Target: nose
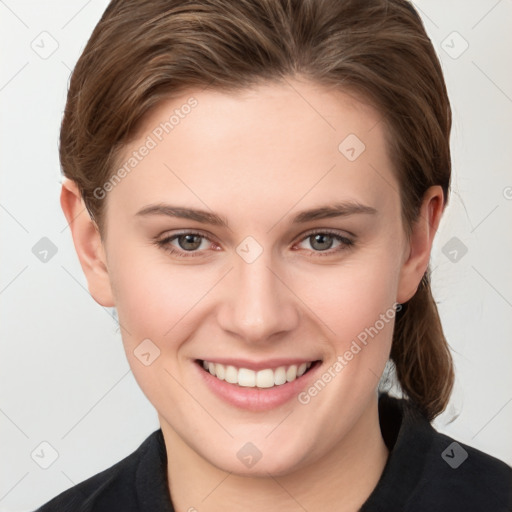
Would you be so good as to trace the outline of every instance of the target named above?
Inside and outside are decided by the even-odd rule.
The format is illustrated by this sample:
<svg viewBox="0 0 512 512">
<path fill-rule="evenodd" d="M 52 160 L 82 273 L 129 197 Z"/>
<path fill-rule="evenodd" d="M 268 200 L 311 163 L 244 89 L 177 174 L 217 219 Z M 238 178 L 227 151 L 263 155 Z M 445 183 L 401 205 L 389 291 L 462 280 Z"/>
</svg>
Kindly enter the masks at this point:
<svg viewBox="0 0 512 512">
<path fill-rule="evenodd" d="M 273 269 L 271 258 L 264 252 L 255 262 L 248 263 L 236 255 L 235 268 L 229 274 L 225 283 L 225 298 L 219 311 L 218 320 L 222 329 L 248 343 L 263 343 L 270 340 L 275 341 L 275 339 L 296 328 L 299 322 L 300 315 L 295 297 L 286 280 Z"/>
</svg>

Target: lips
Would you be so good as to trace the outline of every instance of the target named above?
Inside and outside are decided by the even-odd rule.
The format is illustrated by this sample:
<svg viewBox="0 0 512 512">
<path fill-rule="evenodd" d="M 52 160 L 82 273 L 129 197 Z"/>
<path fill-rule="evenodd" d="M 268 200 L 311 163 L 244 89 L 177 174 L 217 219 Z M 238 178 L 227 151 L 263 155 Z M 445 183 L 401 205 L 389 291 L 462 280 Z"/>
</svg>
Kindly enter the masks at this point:
<svg viewBox="0 0 512 512">
<path fill-rule="evenodd" d="M 310 369 L 315 361 L 301 362 L 294 364 L 280 365 L 276 367 L 268 363 L 269 367 L 258 369 L 252 369 L 232 364 L 225 364 L 204 360 L 197 361 L 204 369 L 219 380 L 242 387 L 266 389 L 271 388 L 295 381 Z"/>
<path fill-rule="evenodd" d="M 194 366 L 201 381 L 205 384 L 208 391 L 226 403 L 237 408 L 258 413 L 272 410 L 292 401 L 316 378 L 322 366 L 322 360 L 292 358 L 268 359 L 264 361 L 257 361 L 245 359 L 225 358 L 212 360 L 208 359 L 195 359 Z"/>
</svg>

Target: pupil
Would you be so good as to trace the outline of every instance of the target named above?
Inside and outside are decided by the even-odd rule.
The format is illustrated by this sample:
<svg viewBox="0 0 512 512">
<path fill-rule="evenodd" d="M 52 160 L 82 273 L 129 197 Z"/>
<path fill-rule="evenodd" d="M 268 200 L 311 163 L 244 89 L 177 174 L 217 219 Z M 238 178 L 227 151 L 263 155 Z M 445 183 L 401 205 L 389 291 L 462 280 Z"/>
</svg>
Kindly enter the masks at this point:
<svg viewBox="0 0 512 512">
<path fill-rule="evenodd" d="M 330 249 L 332 245 L 333 241 L 333 240 L 332 236 L 324 234 L 316 234 L 312 236 L 312 240 L 313 240 L 311 244 L 313 248 L 321 251 L 324 250 Z"/>
<path fill-rule="evenodd" d="M 192 250 L 196 249 L 200 246 L 201 242 L 201 236 L 192 234 L 188 234 L 179 236 L 178 241 L 181 248 L 187 250 Z"/>
</svg>

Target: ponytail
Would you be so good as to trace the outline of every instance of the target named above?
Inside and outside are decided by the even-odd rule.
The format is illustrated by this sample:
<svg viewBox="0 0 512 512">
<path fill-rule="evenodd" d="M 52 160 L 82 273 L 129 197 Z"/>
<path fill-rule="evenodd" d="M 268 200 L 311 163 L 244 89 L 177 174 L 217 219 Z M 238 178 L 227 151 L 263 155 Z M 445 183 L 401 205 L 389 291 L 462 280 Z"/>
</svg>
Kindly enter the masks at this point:
<svg viewBox="0 0 512 512">
<path fill-rule="evenodd" d="M 419 407 L 429 420 L 433 419 L 444 410 L 448 402 L 454 381 L 453 363 L 448 344 L 443 332 L 437 306 L 432 295 L 430 283 L 430 270 L 428 269 L 422 279 L 415 295 L 397 311 L 391 354 L 391 358 L 395 366 L 396 375 L 403 392 Z"/>
</svg>

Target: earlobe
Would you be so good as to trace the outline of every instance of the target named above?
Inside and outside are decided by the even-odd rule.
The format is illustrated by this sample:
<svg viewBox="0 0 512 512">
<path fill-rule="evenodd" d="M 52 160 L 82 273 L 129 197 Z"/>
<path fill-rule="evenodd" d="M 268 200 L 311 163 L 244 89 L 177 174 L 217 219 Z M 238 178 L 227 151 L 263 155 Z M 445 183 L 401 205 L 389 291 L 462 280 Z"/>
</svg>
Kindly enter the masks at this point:
<svg viewBox="0 0 512 512">
<path fill-rule="evenodd" d="M 115 305 L 107 267 L 104 248 L 97 225 L 91 218 L 85 206 L 77 185 L 74 181 L 64 178 L 61 191 L 60 202 L 64 214 L 70 227 L 76 252 L 88 283 L 88 289 L 95 301 L 106 307 L 111 307 Z"/>
<path fill-rule="evenodd" d="M 433 241 L 439 225 L 444 208 L 444 195 L 441 187 L 436 185 L 429 188 L 425 193 L 418 218 L 412 226 L 406 254 L 402 265 L 396 301 L 400 303 L 405 303 L 413 297 L 417 290 L 422 278 L 428 267 Z"/>
</svg>

